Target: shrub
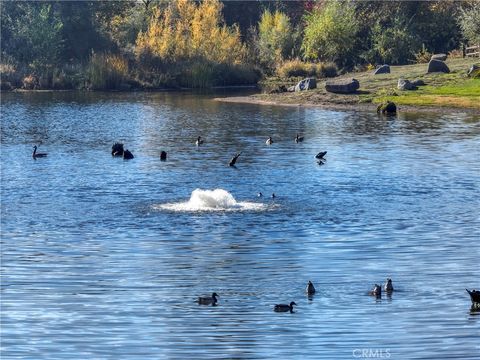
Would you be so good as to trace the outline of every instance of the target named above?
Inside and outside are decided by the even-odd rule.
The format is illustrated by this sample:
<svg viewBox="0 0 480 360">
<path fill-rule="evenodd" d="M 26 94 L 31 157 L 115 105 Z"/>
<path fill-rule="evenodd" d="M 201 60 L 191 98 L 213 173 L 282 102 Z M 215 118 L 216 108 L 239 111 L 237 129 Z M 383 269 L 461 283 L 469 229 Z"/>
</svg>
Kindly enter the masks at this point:
<svg viewBox="0 0 480 360">
<path fill-rule="evenodd" d="M 283 78 L 294 77 L 303 77 L 314 76 L 318 78 L 333 77 L 337 75 L 337 68 L 335 64 L 331 62 L 321 63 L 303 62 L 297 59 L 295 60 L 287 61 L 282 64 L 277 70 L 278 75 Z"/>
<path fill-rule="evenodd" d="M 128 61 L 120 56 L 119 55 L 105 54 L 97 54 L 93 53 L 87 68 L 87 78 L 91 89 L 98 90 L 119 89 L 121 84 L 127 80 L 128 76 Z"/>
<path fill-rule="evenodd" d="M 418 52 L 414 54 L 416 62 L 419 63 L 428 63 L 431 59 L 431 57 L 433 54 L 427 51 L 424 44 L 422 45 L 422 49 Z"/>
<path fill-rule="evenodd" d="M 277 72 L 279 76 L 284 78 L 293 77 L 303 77 L 312 76 L 316 75 L 316 64 L 307 62 L 303 62 L 298 59 L 295 60 L 287 61 L 278 67 Z"/>
</svg>

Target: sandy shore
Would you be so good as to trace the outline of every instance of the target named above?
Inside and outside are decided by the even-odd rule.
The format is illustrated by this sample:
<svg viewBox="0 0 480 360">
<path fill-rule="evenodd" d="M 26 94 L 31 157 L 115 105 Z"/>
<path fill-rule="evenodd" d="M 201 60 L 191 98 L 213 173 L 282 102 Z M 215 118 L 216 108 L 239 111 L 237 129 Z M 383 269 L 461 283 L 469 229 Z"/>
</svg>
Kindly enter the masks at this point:
<svg viewBox="0 0 480 360">
<path fill-rule="evenodd" d="M 304 103 L 285 103 L 278 100 L 266 100 L 258 98 L 254 95 L 249 96 L 219 97 L 213 99 L 215 101 L 233 103 L 239 103 L 263 105 L 268 105 L 292 107 L 308 107 L 319 108 L 329 110 L 351 111 L 372 112 L 376 112 L 377 105 L 370 103 L 342 103 L 320 102 L 312 103 L 308 102 Z M 401 105 L 397 106 L 398 112 L 413 112 L 436 113 L 464 113 L 478 115 L 480 116 L 480 110 L 476 109 L 466 108 L 440 107 L 420 106 Z"/>
</svg>

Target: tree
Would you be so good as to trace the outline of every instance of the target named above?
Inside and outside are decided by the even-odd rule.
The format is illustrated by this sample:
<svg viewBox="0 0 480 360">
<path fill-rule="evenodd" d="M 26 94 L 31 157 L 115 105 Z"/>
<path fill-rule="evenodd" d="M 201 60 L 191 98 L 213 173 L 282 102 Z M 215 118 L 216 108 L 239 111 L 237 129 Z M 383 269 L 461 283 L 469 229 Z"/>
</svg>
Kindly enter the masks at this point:
<svg viewBox="0 0 480 360">
<path fill-rule="evenodd" d="M 218 63 L 227 63 L 231 64 L 240 63 L 245 60 L 246 49 L 240 38 L 240 32 L 237 26 L 228 27 L 224 24 L 221 12 L 221 3 L 217 0 L 205 0 L 198 4 L 191 0 L 176 0 L 171 2 L 165 10 L 158 8 L 155 11 L 145 32 L 140 32 L 136 44 L 136 51 L 138 55 L 151 54 L 163 60 L 172 61 L 195 59 L 202 59 Z"/>
<path fill-rule="evenodd" d="M 465 7 L 460 10 L 460 14 L 458 20 L 464 38 L 470 42 L 470 44 L 480 44 L 480 7 L 478 4 L 470 7 Z"/>
<path fill-rule="evenodd" d="M 334 61 L 341 66 L 351 66 L 355 61 L 358 56 L 356 52 L 358 44 L 357 39 L 357 34 L 359 30 L 359 23 L 357 19 L 353 5 L 348 2 L 328 1 L 321 7 L 315 9 L 304 17 L 306 22 L 302 47 L 306 59 Z"/>
<path fill-rule="evenodd" d="M 272 13 L 267 9 L 262 15 L 258 25 L 258 53 L 260 61 L 264 67 L 271 69 L 288 57 L 292 55 L 292 51 L 294 47 L 294 33 L 293 33 L 289 18 L 283 13 L 279 11 Z"/>
<path fill-rule="evenodd" d="M 5 50 L 11 54 L 17 61 L 27 64 L 37 73 L 48 72 L 48 70 L 58 63 L 63 47 L 63 43 L 62 30 L 63 24 L 57 14 L 54 13 L 50 4 L 46 3 L 28 4 L 19 4 L 10 23 L 11 27 L 11 32 L 14 36 L 7 45 L 9 45 Z"/>
</svg>

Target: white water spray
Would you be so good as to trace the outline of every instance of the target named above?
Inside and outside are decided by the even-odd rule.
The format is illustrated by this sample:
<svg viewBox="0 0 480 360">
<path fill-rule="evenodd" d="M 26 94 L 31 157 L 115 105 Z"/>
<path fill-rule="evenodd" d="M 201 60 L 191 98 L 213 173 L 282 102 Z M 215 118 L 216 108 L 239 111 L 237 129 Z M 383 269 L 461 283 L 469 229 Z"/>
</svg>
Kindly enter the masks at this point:
<svg viewBox="0 0 480 360">
<path fill-rule="evenodd" d="M 194 189 L 189 200 L 185 202 L 170 203 L 155 205 L 154 208 L 165 210 L 184 212 L 189 211 L 261 211 L 267 209 L 267 205 L 266 204 L 251 202 L 237 202 L 231 193 L 223 189 L 208 190 Z"/>
</svg>

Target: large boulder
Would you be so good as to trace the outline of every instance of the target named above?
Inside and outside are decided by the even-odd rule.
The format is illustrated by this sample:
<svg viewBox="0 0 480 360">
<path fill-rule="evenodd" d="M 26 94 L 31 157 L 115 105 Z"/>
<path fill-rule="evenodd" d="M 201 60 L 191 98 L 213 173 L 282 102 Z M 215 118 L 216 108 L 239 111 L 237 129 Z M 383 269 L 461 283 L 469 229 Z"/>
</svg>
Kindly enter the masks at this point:
<svg viewBox="0 0 480 360">
<path fill-rule="evenodd" d="M 412 81 L 411 84 L 418 87 L 418 86 L 422 86 L 426 85 L 424 81 L 420 79 L 416 79 Z"/>
<path fill-rule="evenodd" d="M 432 59 L 428 64 L 428 66 L 427 73 L 438 72 L 440 72 L 449 73 L 450 71 L 448 67 L 443 61 L 439 60 Z"/>
<path fill-rule="evenodd" d="M 390 66 L 385 64 L 380 66 L 374 71 L 374 75 L 381 74 L 391 73 L 390 72 Z"/>
<path fill-rule="evenodd" d="M 360 86 L 359 81 L 353 78 L 346 78 L 348 79 L 344 79 L 327 81 L 325 87 L 326 91 L 336 93 L 346 94 L 355 93 L 357 89 L 358 90 Z"/>
<path fill-rule="evenodd" d="M 468 77 L 476 78 L 480 78 L 480 65 L 478 64 L 473 64 L 470 68 L 467 74 Z"/>
<path fill-rule="evenodd" d="M 431 60 L 436 60 L 445 61 L 447 59 L 447 55 L 445 54 L 435 54 L 431 56 Z"/>
<path fill-rule="evenodd" d="M 379 104 L 377 108 L 377 113 L 381 113 L 385 115 L 395 115 L 397 109 L 395 103 L 388 101 L 385 103 Z"/>
<path fill-rule="evenodd" d="M 308 78 L 301 80 L 295 87 L 295 92 L 299 92 L 300 91 L 314 89 L 317 87 L 315 78 Z"/>
<path fill-rule="evenodd" d="M 417 86 L 413 85 L 409 80 L 403 79 L 399 79 L 398 81 L 397 88 L 400 90 L 416 90 L 417 88 Z"/>
</svg>

